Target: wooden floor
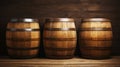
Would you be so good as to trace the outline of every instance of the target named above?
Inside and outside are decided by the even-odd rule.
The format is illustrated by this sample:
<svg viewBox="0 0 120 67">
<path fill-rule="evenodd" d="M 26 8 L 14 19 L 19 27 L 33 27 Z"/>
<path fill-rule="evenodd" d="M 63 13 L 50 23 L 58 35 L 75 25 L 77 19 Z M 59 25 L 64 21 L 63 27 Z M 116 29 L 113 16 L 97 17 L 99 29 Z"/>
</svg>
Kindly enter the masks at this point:
<svg viewBox="0 0 120 67">
<path fill-rule="evenodd" d="M 65 59 L 59 60 L 61 59 L 57 60 L 59 59 L 47 59 L 41 58 L 27 59 L 12 59 L 5 57 L 7 58 L 2 58 L 1 56 L 0 61 L 0 67 L 120 67 L 120 56 L 115 56 L 110 59 L 100 60 L 83 59 L 81 58 Z"/>
</svg>

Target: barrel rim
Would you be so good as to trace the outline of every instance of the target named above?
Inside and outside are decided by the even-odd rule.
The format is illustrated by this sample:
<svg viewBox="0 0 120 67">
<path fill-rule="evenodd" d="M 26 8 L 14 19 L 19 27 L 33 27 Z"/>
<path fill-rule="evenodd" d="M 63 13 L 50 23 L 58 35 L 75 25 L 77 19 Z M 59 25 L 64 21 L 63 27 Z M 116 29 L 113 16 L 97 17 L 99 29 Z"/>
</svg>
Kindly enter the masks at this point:
<svg viewBox="0 0 120 67">
<path fill-rule="evenodd" d="M 18 22 L 16 23 L 21 22 L 19 23 L 26 22 L 30 22 L 28 23 L 33 22 L 38 22 L 38 19 L 32 18 L 14 18 L 10 19 L 10 22 Z"/>
<path fill-rule="evenodd" d="M 66 22 L 74 22 L 74 19 L 72 18 L 47 18 L 46 21 L 50 22 L 48 21 L 56 22 L 54 21 Z"/>
<path fill-rule="evenodd" d="M 95 22 L 110 22 L 110 19 L 106 18 L 86 18 L 82 20 L 88 22 L 86 21 L 90 22 L 92 21 Z"/>
</svg>

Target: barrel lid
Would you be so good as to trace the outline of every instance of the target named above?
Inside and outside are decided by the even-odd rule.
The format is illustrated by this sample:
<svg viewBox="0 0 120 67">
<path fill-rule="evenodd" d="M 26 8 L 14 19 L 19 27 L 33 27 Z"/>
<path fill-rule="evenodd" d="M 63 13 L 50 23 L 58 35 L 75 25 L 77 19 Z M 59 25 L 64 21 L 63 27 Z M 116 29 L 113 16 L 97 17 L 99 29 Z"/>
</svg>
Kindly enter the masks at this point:
<svg viewBox="0 0 120 67">
<path fill-rule="evenodd" d="M 9 21 L 14 22 L 38 22 L 38 20 L 37 19 L 29 18 L 14 18 Z"/>
<path fill-rule="evenodd" d="M 105 21 L 110 21 L 110 19 L 104 18 L 85 18 L 87 19 L 83 19 L 83 21 L 95 21 L 93 22 L 102 21 L 100 22 Z"/>
<path fill-rule="evenodd" d="M 72 18 L 47 18 L 46 21 L 54 21 L 52 22 L 56 21 L 69 22 L 73 22 L 75 20 Z"/>
</svg>

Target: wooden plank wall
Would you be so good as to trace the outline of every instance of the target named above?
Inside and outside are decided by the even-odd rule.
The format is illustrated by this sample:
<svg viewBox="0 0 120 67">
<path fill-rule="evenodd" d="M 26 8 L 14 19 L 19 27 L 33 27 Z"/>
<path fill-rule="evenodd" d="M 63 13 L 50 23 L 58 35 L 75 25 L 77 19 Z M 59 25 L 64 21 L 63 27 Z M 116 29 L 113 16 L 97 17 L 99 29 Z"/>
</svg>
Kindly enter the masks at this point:
<svg viewBox="0 0 120 67">
<path fill-rule="evenodd" d="M 78 29 L 78 24 L 80 24 L 80 19 L 82 18 L 99 17 L 103 17 L 111 19 L 112 23 L 113 30 L 113 34 L 114 38 L 113 39 L 113 43 L 112 54 L 115 55 L 120 55 L 120 30 L 119 32 L 120 28 L 120 13 L 119 4 L 119 0 L 1 0 L 0 3 L 0 47 L 1 55 L 6 55 L 5 36 L 6 25 L 8 21 L 10 18 L 23 17 L 31 17 L 40 19 L 41 28 L 42 26 L 43 28 L 44 20 L 45 18 L 52 17 L 68 17 L 75 18 L 76 20 L 76 25 Z M 42 47 L 41 53 L 42 51 L 42 55 L 44 55 L 43 49 Z M 76 54 L 78 52 L 78 47 Z"/>
</svg>

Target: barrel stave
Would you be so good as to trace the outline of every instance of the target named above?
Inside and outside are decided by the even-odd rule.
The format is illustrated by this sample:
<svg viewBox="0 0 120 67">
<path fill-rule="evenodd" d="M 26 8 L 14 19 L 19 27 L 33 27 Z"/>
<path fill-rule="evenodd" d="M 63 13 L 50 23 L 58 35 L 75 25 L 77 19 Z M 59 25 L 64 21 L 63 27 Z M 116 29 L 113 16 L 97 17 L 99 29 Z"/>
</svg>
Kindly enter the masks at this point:
<svg viewBox="0 0 120 67">
<path fill-rule="evenodd" d="M 112 39 L 113 35 L 112 37 L 112 30 L 111 23 L 109 19 L 101 18 L 91 18 L 87 19 L 83 19 L 83 21 L 80 26 L 79 29 L 80 30 L 79 33 L 79 42 L 81 54 L 82 57 L 87 58 L 96 59 L 100 59 L 109 58 L 111 53 Z"/>
<path fill-rule="evenodd" d="M 39 50 L 40 38 L 40 32 L 39 32 L 40 30 L 39 23 L 38 23 L 35 21 L 29 21 L 33 19 L 28 19 L 24 18 L 26 19 L 18 19 L 14 21 L 16 22 L 12 22 L 12 21 L 7 24 L 6 37 L 7 46 L 8 50 L 8 55 L 12 58 L 31 58 L 37 56 Z"/>
<path fill-rule="evenodd" d="M 75 25 L 73 20 L 71 21 L 70 19 L 70 22 L 68 17 L 68 19 L 58 18 L 56 19 L 49 19 L 49 21 L 47 21 L 44 27 L 44 45 L 46 56 L 46 57 L 51 58 L 63 59 L 66 58 L 72 58 L 74 55 L 74 53 L 76 45 L 76 38 L 77 40 L 76 35 L 76 30 Z"/>
</svg>

